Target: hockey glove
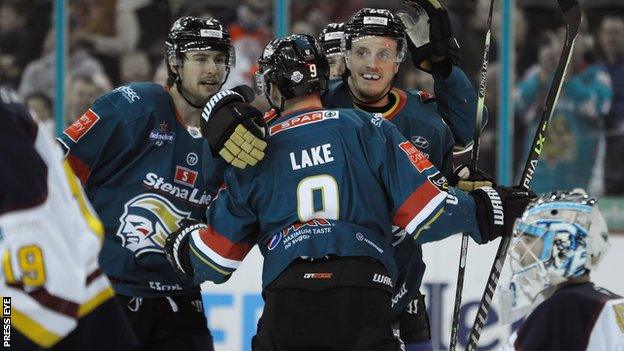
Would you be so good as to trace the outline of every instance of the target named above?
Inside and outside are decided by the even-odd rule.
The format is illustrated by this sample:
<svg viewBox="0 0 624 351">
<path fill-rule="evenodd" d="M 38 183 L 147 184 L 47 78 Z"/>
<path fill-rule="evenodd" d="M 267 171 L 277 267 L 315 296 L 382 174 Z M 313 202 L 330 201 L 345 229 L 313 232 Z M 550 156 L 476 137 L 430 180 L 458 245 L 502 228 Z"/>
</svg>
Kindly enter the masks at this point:
<svg viewBox="0 0 624 351">
<path fill-rule="evenodd" d="M 249 165 L 253 166 L 264 157 L 264 150 L 268 144 L 264 141 L 266 134 L 266 126 L 264 122 L 262 113 L 247 102 L 253 100 L 254 94 L 250 87 L 244 86 L 239 86 L 229 90 L 224 90 L 214 95 L 206 104 L 202 113 L 202 118 L 200 122 L 202 134 L 208 141 L 214 156 L 220 155 L 226 161 L 236 167 L 242 169 Z"/>
<path fill-rule="evenodd" d="M 499 187 L 484 187 L 473 190 L 469 192 L 476 204 L 476 215 L 480 233 L 484 243 L 491 241 L 500 236 L 510 236 L 512 232 L 513 226 L 516 218 L 520 217 L 528 204 L 536 195 L 531 190 L 527 191 L 518 187 Z"/>
<path fill-rule="evenodd" d="M 419 20 L 415 22 L 410 16 L 405 13 L 398 13 L 397 15 L 405 25 L 408 38 L 407 43 L 412 56 L 414 66 L 426 72 L 431 73 L 434 69 L 445 79 L 450 75 L 453 64 L 457 64 L 459 56 L 459 45 L 457 41 L 453 36 L 449 16 L 447 11 L 438 0 L 404 0 L 403 3 L 414 8 L 419 15 Z M 424 9 L 429 20 L 429 28 L 425 27 L 421 18 Z M 423 42 L 422 37 L 424 33 L 428 33 L 428 42 Z"/>
<path fill-rule="evenodd" d="M 182 277 L 188 279 L 193 279 L 193 269 L 190 262 L 189 251 L 189 243 L 190 235 L 195 231 L 206 228 L 206 224 L 193 219 L 184 219 L 180 228 L 169 235 L 166 239 L 164 249 L 166 257 L 176 273 Z"/>
<path fill-rule="evenodd" d="M 468 165 L 461 165 L 454 169 L 453 174 L 449 178 L 449 185 L 450 185 L 464 191 L 468 192 L 481 187 L 496 187 L 496 184 L 491 176 L 478 168 L 472 173 Z"/>
</svg>

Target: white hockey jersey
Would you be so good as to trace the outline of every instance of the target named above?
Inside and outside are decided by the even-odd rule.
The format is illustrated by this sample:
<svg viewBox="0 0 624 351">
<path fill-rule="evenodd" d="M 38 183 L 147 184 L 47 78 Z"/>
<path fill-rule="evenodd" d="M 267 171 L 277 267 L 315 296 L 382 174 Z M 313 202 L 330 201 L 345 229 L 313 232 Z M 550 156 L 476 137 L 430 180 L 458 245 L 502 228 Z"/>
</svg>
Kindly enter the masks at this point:
<svg viewBox="0 0 624 351">
<path fill-rule="evenodd" d="M 50 137 L 42 125 L 37 126 L 32 120 L 18 117 L 27 113 L 13 113 L 12 109 L 24 109 L 20 105 L 4 103 L 0 107 L 0 195 L 0 251 L 1 263 L 0 296 L 11 298 L 11 326 L 41 347 L 51 347 L 76 328 L 79 319 L 112 297 L 114 293 L 106 276 L 99 271 L 97 262 L 103 234 L 103 227 L 91 207 L 69 165 L 65 162 L 59 146 Z"/>
</svg>

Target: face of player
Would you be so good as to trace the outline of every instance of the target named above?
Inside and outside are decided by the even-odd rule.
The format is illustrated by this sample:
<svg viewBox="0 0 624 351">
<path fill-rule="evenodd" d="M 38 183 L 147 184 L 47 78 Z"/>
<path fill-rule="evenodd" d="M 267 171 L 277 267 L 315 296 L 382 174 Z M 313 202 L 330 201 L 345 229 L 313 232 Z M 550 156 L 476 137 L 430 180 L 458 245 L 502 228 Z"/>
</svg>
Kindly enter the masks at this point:
<svg viewBox="0 0 624 351">
<path fill-rule="evenodd" d="M 340 54 L 334 54 L 327 56 L 327 57 L 330 68 L 330 79 L 334 79 L 339 78 L 341 77 L 345 70 L 345 62 L 343 56 Z"/>
<path fill-rule="evenodd" d="M 224 52 L 213 50 L 198 50 L 185 53 L 184 63 L 179 67 L 178 72 L 180 76 L 182 89 L 185 91 L 186 97 L 198 106 L 204 105 L 212 95 L 218 92 L 225 78 L 227 71 L 227 56 Z"/>
<path fill-rule="evenodd" d="M 371 36 L 354 39 L 346 61 L 346 65 L 350 70 L 349 84 L 351 91 L 357 99 L 365 102 L 369 101 L 374 102 L 385 96 L 391 88 L 394 75 L 398 72 L 399 64 L 397 61 L 398 52 L 397 41 L 393 39 L 385 37 L 376 37 Z"/>
</svg>

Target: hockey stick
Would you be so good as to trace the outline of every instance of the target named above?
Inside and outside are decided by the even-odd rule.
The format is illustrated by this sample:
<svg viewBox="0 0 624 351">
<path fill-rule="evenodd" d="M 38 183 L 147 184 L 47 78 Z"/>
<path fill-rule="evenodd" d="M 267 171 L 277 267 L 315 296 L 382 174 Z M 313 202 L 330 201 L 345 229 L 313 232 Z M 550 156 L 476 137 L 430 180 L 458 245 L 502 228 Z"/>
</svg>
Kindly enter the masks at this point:
<svg viewBox="0 0 624 351">
<path fill-rule="evenodd" d="M 577 0 L 557 0 L 560 9 L 561 9 L 566 27 L 565 43 L 554 75 L 536 132 L 522 175 L 519 186 L 527 190 L 537 167 L 537 163 L 545 142 L 547 128 L 559 96 L 565 72 L 569 63 L 581 21 L 581 12 Z M 497 285 L 511 239 L 509 236 L 503 236 L 500 243 L 480 304 L 469 338 L 467 350 L 471 351 L 476 349 L 482 328 L 486 320 L 492 298 Z"/>
<path fill-rule="evenodd" d="M 493 12 L 494 0 L 490 0 L 489 14 L 487 21 L 487 29 L 485 38 L 480 77 L 475 127 L 473 137 L 473 142 L 470 165 L 469 164 L 470 172 L 476 173 L 479 151 L 479 143 L 483 120 L 483 112 L 485 95 L 487 80 L 487 69 L 489 60 L 489 56 L 491 33 L 491 27 Z M 465 268 L 469 239 L 469 233 L 463 232 L 462 237 L 458 273 L 457 280 L 450 341 L 449 350 L 454 351 L 457 343 L 457 334 L 459 322 L 459 316 L 461 305 L 465 272 Z"/>
</svg>

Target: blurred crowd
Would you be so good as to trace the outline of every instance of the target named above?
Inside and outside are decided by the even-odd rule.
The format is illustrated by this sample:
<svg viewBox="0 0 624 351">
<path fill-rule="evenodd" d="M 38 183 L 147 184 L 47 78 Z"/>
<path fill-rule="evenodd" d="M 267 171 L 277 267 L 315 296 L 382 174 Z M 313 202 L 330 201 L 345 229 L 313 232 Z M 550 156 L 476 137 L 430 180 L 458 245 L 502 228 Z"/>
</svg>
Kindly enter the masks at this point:
<svg viewBox="0 0 624 351">
<path fill-rule="evenodd" d="M 236 49 L 236 66 L 231 73 L 225 88 L 243 84 L 252 85 L 257 59 L 266 43 L 272 38 L 273 0 L 194 1 L 190 0 L 69 0 L 66 90 L 66 124 L 81 115 L 98 96 L 116 86 L 135 81 L 153 81 L 165 84 L 166 72 L 163 62 L 164 41 L 170 25 L 177 16 L 188 14 L 215 17 L 228 26 Z M 624 195 L 624 38 L 624 5 L 620 0 L 580 1 L 585 11 L 584 22 L 552 122 L 538 177 L 532 183 L 537 192 L 558 188 L 585 187 L 593 194 Z M 54 71 L 53 0 L 3 0 L 0 4 L 0 82 L 15 89 L 41 120 L 53 125 Z M 517 0 L 513 18 L 516 78 L 514 136 L 514 166 L 518 174 L 523 165 L 563 43 L 562 21 L 553 1 Z M 477 86 L 490 0 L 445 0 L 445 5 L 449 8 L 454 33 L 461 45 L 460 65 Z M 328 23 L 344 21 L 360 7 L 380 7 L 405 10 L 400 1 L 362 0 L 341 1 L 329 0 L 290 1 L 290 32 L 318 35 Z M 501 24 L 499 8 L 493 20 L 493 37 L 488 76 L 486 103 L 491 117 L 481 140 L 481 167 L 492 175 L 496 171 L 495 158 L 498 81 L 501 69 L 497 61 Z M 431 76 L 406 64 L 401 66 L 398 85 L 408 89 L 434 90 Z"/>
</svg>

